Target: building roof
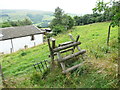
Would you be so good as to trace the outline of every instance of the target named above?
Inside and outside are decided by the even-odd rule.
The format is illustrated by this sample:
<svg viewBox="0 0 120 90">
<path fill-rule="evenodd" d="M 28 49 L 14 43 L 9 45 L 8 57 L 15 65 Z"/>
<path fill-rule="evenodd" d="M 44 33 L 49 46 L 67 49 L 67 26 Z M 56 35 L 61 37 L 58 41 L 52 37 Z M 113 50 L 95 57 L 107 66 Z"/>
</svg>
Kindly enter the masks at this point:
<svg viewBox="0 0 120 90">
<path fill-rule="evenodd" d="M 26 26 L 22 26 L 14 27 L 0 28 L 0 34 L 2 37 L 1 36 L 0 40 L 6 40 L 16 38 L 28 36 L 39 34 L 43 34 L 44 32 L 40 30 L 40 29 L 33 25 L 28 25 Z"/>
</svg>

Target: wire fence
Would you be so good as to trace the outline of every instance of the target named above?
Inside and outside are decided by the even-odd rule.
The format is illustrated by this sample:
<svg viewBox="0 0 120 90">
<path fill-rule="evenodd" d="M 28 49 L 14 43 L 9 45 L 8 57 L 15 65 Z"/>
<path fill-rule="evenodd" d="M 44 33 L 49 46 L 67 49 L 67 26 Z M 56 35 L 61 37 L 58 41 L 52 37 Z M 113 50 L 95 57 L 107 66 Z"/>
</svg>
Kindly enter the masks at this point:
<svg viewBox="0 0 120 90">
<path fill-rule="evenodd" d="M 34 67 L 36 71 L 40 71 L 42 73 L 43 72 L 50 67 L 50 61 L 46 60 L 40 62 L 39 63 L 33 64 L 33 68 Z"/>
</svg>

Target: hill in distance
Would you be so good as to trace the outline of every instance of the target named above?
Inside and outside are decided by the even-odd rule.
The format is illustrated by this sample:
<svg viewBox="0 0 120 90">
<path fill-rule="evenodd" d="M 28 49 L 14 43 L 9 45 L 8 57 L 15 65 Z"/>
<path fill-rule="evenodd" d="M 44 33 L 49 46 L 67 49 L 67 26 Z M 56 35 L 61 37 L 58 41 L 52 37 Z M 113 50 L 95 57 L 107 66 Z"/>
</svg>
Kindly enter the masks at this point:
<svg viewBox="0 0 120 90">
<path fill-rule="evenodd" d="M 33 24 L 42 26 L 43 27 L 48 26 L 51 21 L 54 17 L 53 14 L 55 12 L 48 11 L 34 10 L 28 10 L 24 9 L 26 10 L 22 9 L 1 9 L 0 12 L 1 12 L 0 15 L 0 23 L 4 22 L 8 20 L 14 21 L 18 20 L 22 20 L 26 18 L 29 18 L 33 23 Z M 76 15 L 74 14 L 72 14 L 68 13 L 68 15 L 72 16 L 72 17 Z"/>
</svg>

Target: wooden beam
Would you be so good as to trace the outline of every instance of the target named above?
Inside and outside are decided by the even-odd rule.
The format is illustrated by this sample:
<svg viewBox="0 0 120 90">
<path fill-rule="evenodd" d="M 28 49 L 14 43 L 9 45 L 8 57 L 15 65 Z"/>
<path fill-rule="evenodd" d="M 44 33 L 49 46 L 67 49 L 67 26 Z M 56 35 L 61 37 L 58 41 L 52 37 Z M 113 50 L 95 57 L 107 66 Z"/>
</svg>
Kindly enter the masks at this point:
<svg viewBox="0 0 120 90">
<path fill-rule="evenodd" d="M 77 68 L 85 63 L 85 61 L 81 63 L 71 67 L 66 70 L 63 70 L 62 72 L 63 74 L 68 73 L 68 72 L 73 70 Z"/>
<path fill-rule="evenodd" d="M 71 47 L 76 46 L 81 44 L 81 42 L 74 42 L 74 43 L 67 45 L 63 46 L 53 49 L 53 52 L 58 52 L 58 51 L 66 49 Z"/>
<path fill-rule="evenodd" d="M 70 41 L 63 43 L 59 44 L 59 46 L 63 46 L 73 43 L 72 41 Z"/>
<path fill-rule="evenodd" d="M 58 61 L 58 62 L 62 62 L 72 58 L 77 56 L 81 54 L 83 54 L 87 51 L 86 50 L 82 50 L 78 52 L 67 56 L 63 58 L 61 58 L 63 59 Z"/>
<path fill-rule="evenodd" d="M 69 48 L 71 49 L 65 49 L 67 50 L 60 51 L 60 53 L 64 53 L 69 51 L 73 51 L 73 48 Z M 58 54 L 56 53 L 54 53 L 54 56 Z M 50 55 L 49 56 L 50 58 Z"/>
<path fill-rule="evenodd" d="M 58 53 L 57 51 L 58 61 L 61 60 L 62 60 L 62 58 L 59 51 Z M 65 65 L 62 61 L 60 64 L 62 68 L 62 70 L 65 70 Z"/>
</svg>

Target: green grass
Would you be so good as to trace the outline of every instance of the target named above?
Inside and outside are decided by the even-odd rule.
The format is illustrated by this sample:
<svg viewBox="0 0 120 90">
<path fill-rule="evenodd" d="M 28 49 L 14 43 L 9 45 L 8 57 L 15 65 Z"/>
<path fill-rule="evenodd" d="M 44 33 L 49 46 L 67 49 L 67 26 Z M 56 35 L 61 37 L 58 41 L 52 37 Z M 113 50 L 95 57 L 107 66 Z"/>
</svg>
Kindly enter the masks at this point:
<svg viewBox="0 0 120 90">
<path fill-rule="evenodd" d="M 35 47 L 24 50 L 21 50 L 15 53 L 10 54 L 1 56 L 2 62 L 2 66 L 4 74 L 6 81 L 5 81 L 8 86 L 6 87 L 14 87 L 18 88 L 22 87 L 22 88 L 26 87 L 37 88 L 61 87 L 61 88 L 65 87 L 78 88 L 114 88 L 118 87 L 117 84 L 117 74 L 118 48 L 118 40 L 117 42 L 118 34 L 118 28 L 116 27 L 111 29 L 110 45 L 109 48 L 106 44 L 107 33 L 109 24 L 109 22 L 106 22 L 102 23 L 98 23 L 87 25 L 81 26 L 77 26 L 70 30 L 66 32 L 62 33 L 57 36 L 55 36 L 56 42 L 57 44 L 65 42 L 70 40 L 68 33 L 72 34 L 74 38 L 78 35 L 80 35 L 80 40 L 79 40 L 82 44 L 80 45 L 81 49 L 86 49 L 87 52 L 85 57 L 86 63 L 73 72 L 70 73 L 66 75 L 61 74 L 61 68 L 56 66 L 55 70 L 49 71 L 49 70 L 42 74 L 40 72 L 36 72 L 32 66 L 32 64 L 34 64 L 43 60 L 49 60 L 51 59 L 47 56 L 49 55 L 49 51 L 47 43 L 42 44 Z M 74 63 L 79 63 L 80 60 L 83 60 L 79 57 L 78 61 Z"/>
</svg>

